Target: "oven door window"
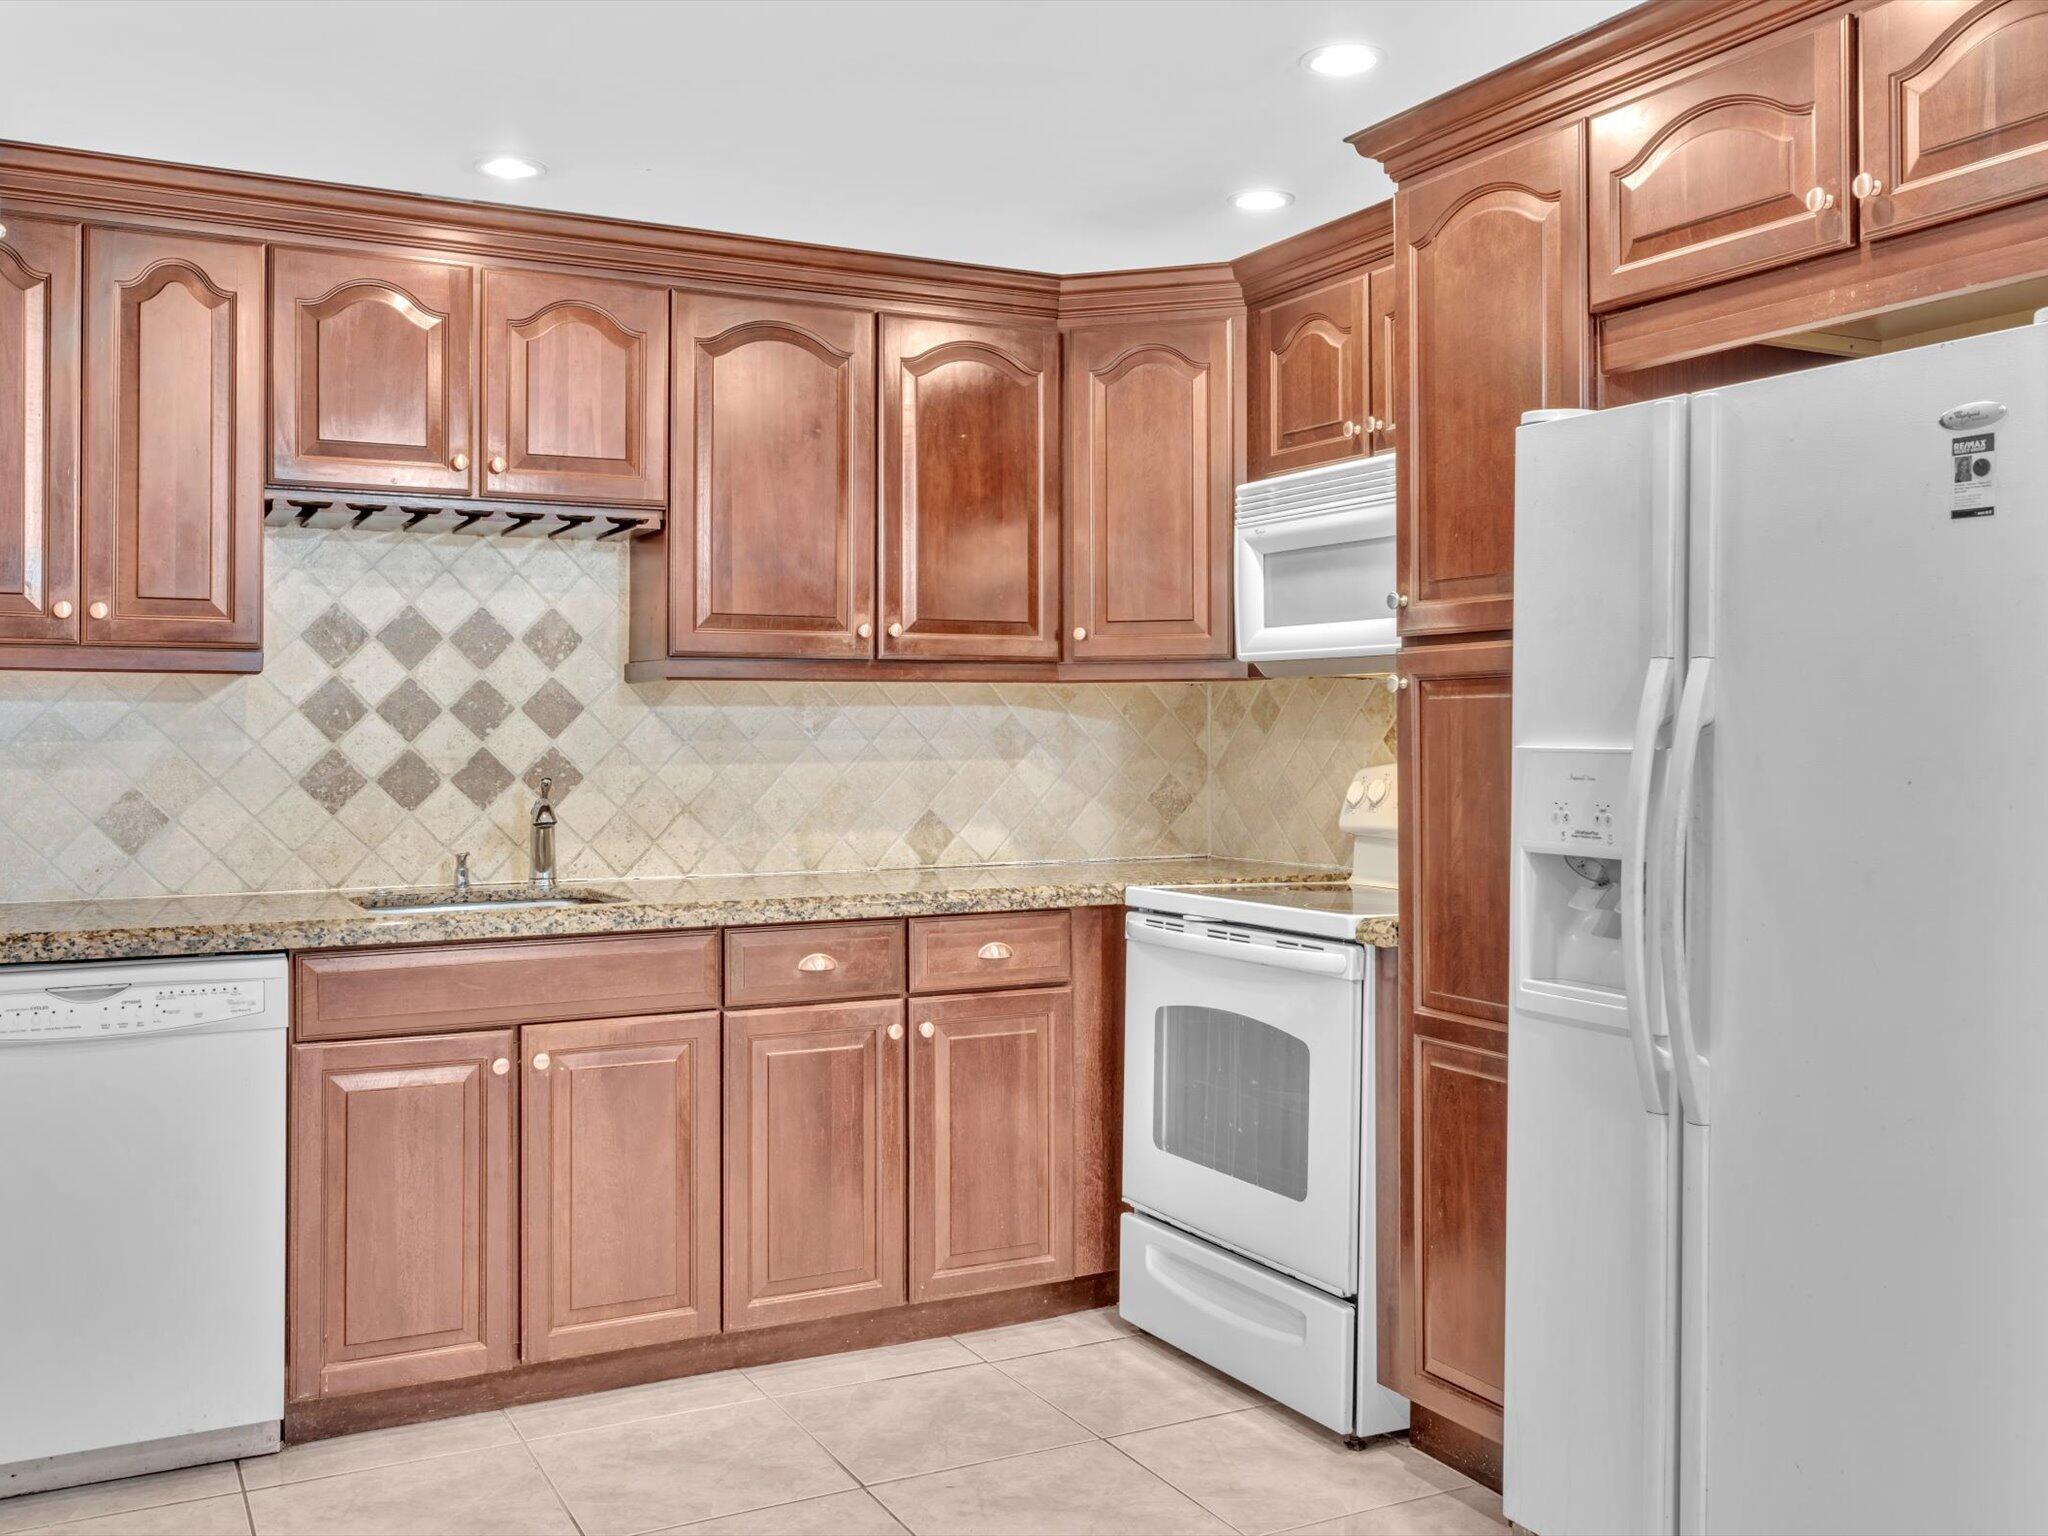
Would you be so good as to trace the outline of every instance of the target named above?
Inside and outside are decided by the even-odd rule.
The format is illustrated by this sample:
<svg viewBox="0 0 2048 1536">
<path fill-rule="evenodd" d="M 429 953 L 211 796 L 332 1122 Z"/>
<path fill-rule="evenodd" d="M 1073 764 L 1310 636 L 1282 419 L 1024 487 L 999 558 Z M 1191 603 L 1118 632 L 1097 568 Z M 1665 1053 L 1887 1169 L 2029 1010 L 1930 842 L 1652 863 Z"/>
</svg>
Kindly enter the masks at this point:
<svg viewBox="0 0 2048 1536">
<path fill-rule="evenodd" d="M 1306 1200 L 1309 1179 L 1310 1049 L 1306 1040 L 1243 1014 L 1204 1005 L 1170 1005 L 1155 1010 L 1155 1091 L 1152 1112 L 1153 1143 L 1163 1152 L 1294 1201 Z"/>
</svg>

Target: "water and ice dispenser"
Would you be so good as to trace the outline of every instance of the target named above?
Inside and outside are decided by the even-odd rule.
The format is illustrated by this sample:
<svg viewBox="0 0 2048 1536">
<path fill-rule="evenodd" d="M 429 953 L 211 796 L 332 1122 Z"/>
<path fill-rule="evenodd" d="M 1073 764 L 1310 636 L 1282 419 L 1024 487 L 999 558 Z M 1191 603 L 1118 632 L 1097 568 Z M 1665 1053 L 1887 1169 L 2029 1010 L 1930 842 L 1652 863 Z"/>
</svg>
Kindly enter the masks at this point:
<svg viewBox="0 0 2048 1536">
<path fill-rule="evenodd" d="M 1515 818 L 1522 867 L 1519 885 L 1525 924 L 1521 960 L 1523 982 L 1621 992 L 1623 985 L 1620 860 L 1629 759 L 1627 751 L 1526 747 L 1518 753 L 1518 799 Z"/>
</svg>

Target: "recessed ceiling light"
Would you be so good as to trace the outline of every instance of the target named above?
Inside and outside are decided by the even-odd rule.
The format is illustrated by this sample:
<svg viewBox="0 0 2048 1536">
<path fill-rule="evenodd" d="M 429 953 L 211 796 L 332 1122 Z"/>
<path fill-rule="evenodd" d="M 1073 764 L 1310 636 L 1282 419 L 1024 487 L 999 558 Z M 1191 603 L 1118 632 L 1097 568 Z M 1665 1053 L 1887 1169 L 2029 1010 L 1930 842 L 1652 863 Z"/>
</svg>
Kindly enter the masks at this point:
<svg viewBox="0 0 2048 1536">
<path fill-rule="evenodd" d="M 1289 205 L 1294 199 L 1293 194 L 1279 189 L 1262 187 L 1244 190 L 1233 196 L 1230 201 L 1239 210 L 1247 212 L 1265 212 L 1274 211 Z"/>
<path fill-rule="evenodd" d="M 1349 78 L 1369 72 L 1379 61 L 1379 52 L 1368 44 L 1354 42 L 1333 42 L 1313 49 L 1302 57 L 1302 66 L 1315 74 L 1336 78 Z"/>
<path fill-rule="evenodd" d="M 498 154 L 478 161 L 475 168 L 482 173 L 501 180 L 514 181 L 529 179 L 543 174 L 544 167 L 535 162 L 510 154 Z"/>
</svg>

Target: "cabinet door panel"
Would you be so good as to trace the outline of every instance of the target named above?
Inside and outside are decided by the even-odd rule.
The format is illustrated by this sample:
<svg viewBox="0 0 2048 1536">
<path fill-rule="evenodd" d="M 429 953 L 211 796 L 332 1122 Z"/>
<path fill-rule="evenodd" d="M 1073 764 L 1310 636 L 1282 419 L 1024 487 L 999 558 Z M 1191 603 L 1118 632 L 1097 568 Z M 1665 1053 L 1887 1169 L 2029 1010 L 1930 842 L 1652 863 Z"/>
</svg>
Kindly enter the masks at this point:
<svg viewBox="0 0 2048 1536">
<path fill-rule="evenodd" d="M 1367 397 L 1371 429 L 1370 453 L 1376 454 L 1396 450 L 1395 372 L 1397 311 L 1397 269 L 1390 264 L 1373 269 L 1368 276 L 1368 374 Z"/>
<path fill-rule="evenodd" d="M 81 235 L 78 225 L 9 215 L 0 238 L 0 642 L 74 643 L 80 635 L 79 569 L 78 436 Z"/>
<path fill-rule="evenodd" d="M 1880 190 L 1859 204 L 1864 231 L 1871 239 L 1887 236 L 2048 193 L 2048 0 L 1888 0 L 1859 16 L 1861 170 L 1880 181 Z"/>
<path fill-rule="evenodd" d="M 86 563 L 84 640 L 102 644 L 253 648 L 261 641 L 263 254 L 261 247 L 140 231 L 94 229 L 86 237 L 86 458 L 82 526 Z"/>
<path fill-rule="evenodd" d="M 911 1082 L 911 1301 L 916 1302 L 1064 1280 L 1074 1274 L 1073 1217 L 1072 992 L 1064 989 L 920 998 L 913 1002 Z"/>
<path fill-rule="evenodd" d="M 506 1368 L 517 1361 L 513 1058 L 514 1032 L 501 1032 L 293 1047 L 290 1391 L 295 1399 L 426 1383 Z"/>
<path fill-rule="evenodd" d="M 1232 321 L 1220 320 L 1102 327 L 1072 332 L 1065 339 L 1067 655 L 1072 659 L 1134 660 L 1226 657 L 1231 653 L 1230 566 L 1233 523 Z"/>
<path fill-rule="evenodd" d="M 881 559 L 884 620 L 878 651 L 886 657 L 1056 661 L 1059 655 L 1059 391 L 1057 335 L 1018 328 L 885 316 L 882 323 Z"/>
<path fill-rule="evenodd" d="M 1391 1360 L 1395 1387 L 1418 1403 L 1496 1441 L 1501 1435 L 1504 1305 L 1506 1047 L 1511 646 L 1500 642 L 1405 648 L 1400 669 L 1407 676 L 1397 736 L 1406 804 L 1402 825 L 1402 937 L 1397 1006 L 1400 1135 L 1400 1251 Z"/>
<path fill-rule="evenodd" d="M 1367 413 L 1367 278 L 1361 273 L 1304 294 L 1260 305 L 1250 312 L 1249 478 L 1257 479 L 1369 452 L 1368 435 L 1362 425 Z"/>
<path fill-rule="evenodd" d="M 280 484 L 471 493 L 478 482 L 473 463 L 473 269 L 463 265 L 344 252 L 280 249 L 274 252 L 271 315 L 272 399 L 271 475 Z"/>
<path fill-rule="evenodd" d="M 1402 186 L 1395 199 L 1396 248 L 1405 305 L 1401 341 L 1400 563 L 1410 604 L 1402 612 L 1403 635 L 1499 630 L 1511 627 L 1515 430 L 1525 410 L 1585 404 L 1589 348 L 1581 228 L 1584 176 L 1581 130 L 1574 124 Z"/>
<path fill-rule="evenodd" d="M 667 294 L 662 290 L 577 276 L 491 269 L 483 274 L 485 444 L 480 485 L 488 496 L 563 500 L 581 504 L 660 505 L 666 500 L 669 321 Z"/>
<path fill-rule="evenodd" d="M 904 1229 L 904 1080 L 903 1003 L 892 1000 L 729 1012 L 725 1016 L 725 1327 L 739 1329 L 815 1319 L 902 1304 L 905 1298 Z"/>
<path fill-rule="evenodd" d="M 673 654 L 734 654 L 868 658 L 874 654 L 875 486 L 874 452 L 875 318 L 868 312 L 759 300 L 680 294 L 675 297 L 676 368 L 672 520 L 669 532 L 669 648 Z"/>
<path fill-rule="evenodd" d="M 523 1358 L 529 1362 L 665 1342 L 719 1330 L 720 1041 L 717 1012 L 540 1025 L 523 1029 Z"/>
<path fill-rule="evenodd" d="M 1592 119 L 1589 128 L 1589 238 L 1591 299 L 1595 309 L 1691 288 L 1853 244 L 1849 208 L 1849 132 L 1850 22 L 1838 18 L 1730 58 Z M 1827 202 L 1816 210 L 1807 201 L 1816 192 Z"/>
</svg>

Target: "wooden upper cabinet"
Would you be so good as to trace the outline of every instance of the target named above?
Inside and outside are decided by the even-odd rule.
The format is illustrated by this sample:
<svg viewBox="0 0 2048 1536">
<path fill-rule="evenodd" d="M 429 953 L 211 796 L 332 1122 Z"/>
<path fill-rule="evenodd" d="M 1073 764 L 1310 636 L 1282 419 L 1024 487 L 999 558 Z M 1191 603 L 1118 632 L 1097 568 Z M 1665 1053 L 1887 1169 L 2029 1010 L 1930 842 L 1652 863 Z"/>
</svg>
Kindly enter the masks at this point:
<svg viewBox="0 0 2048 1536">
<path fill-rule="evenodd" d="M 1227 318 L 1184 322 L 1106 326 L 1070 332 L 1065 347 L 1066 654 L 1073 660 L 1136 660 L 1229 657 L 1232 647 L 1230 592 L 1235 453 L 1232 421 L 1234 326 Z"/>
<path fill-rule="evenodd" d="M 1359 272 L 1308 292 L 1255 305 L 1249 316 L 1248 477 L 1255 480 L 1372 451 L 1366 426 L 1369 387 L 1368 276 Z"/>
<path fill-rule="evenodd" d="M 0 236 L 0 642 L 71 643 L 80 635 L 78 506 L 81 234 L 78 225 L 10 215 Z"/>
<path fill-rule="evenodd" d="M 484 438 L 479 485 L 486 496 L 549 499 L 589 504 L 662 505 L 667 499 L 669 307 L 666 290 L 579 276 L 530 271 L 488 270 L 483 277 L 483 362 Z"/>
<path fill-rule="evenodd" d="M 1858 17 L 1860 68 L 1860 172 L 1878 183 L 1859 204 L 1866 237 L 1888 236 L 2048 193 L 2048 0 L 1886 0 Z"/>
<path fill-rule="evenodd" d="M 1839 17 L 1728 58 L 1593 118 L 1589 125 L 1589 276 L 1595 310 L 1693 287 L 1852 245 L 1849 147 L 1850 21 Z"/>
<path fill-rule="evenodd" d="M 1367 302 L 1369 346 L 1367 395 L 1368 425 L 1371 431 L 1370 452 L 1374 454 L 1396 450 L 1397 415 L 1394 403 L 1397 312 L 1397 268 L 1391 263 L 1372 269 L 1368 275 Z"/>
<path fill-rule="evenodd" d="M 910 1300 L 917 1302 L 1063 1280 L 1074 1274 L 1073 1187 L 1073 1016 L 1071 988 L 922 997 L 912 1001 L 910 1239 Z"/>
<path fill-rule="evenodd" d="M 84 641 L 109 645 L 254 649 L 261 635 L 264 253 L 258 246 L 139 230 L 93 229 L 85 242 L 85 458 L 82 527 L 86 560 Z"/>
<path fill-rule="evenodd" d="M 904 1003 L 893 999 L 733 1011 L 725 1013 L 725 1327 L 739 1329 L 822 1318 L 901 1304 L 905 1298 Z"/>
<path fill-rule="evenodd" d="M 884 657 L 1007 661 L 1059 659 L 1059 336 L 1049 331 L 890 315 L 883 318 L 881 335 L 880 528 L 882 605 L 878 652 Z"/>
<path fill-rule="evenodd" d="M 479 484 L 473 462 L 473 269 L 468 266 L 356 253 L 282 248 L 273 253 L 271 316 L 271 478 L 279 484 L 468 494 Z"/>
<path fill-rule="evenodd" d="M 872 313 L 782 302 L 679 293 L 675 297 L 674 460 L 668 546 L 668 648 L 671 653 L 866 658 L 874 655 L 875 495 L 874 463 L 875 318 Z"/>
<path fill-rule="evenodd" d="M 290 1397 L 298 1399 L 447 1380 L 510 1367 L 518 1359 L 514 1031 L 503 1031 L 294 1047 L 291 1081 Z"/>
<path fill-rule="evenodd" d="M 1541 134 L 1400 186 L 1395 199 L 1395 235 L 1404 310 L 1396 416 L 1401 434 L 1399 562 L 1407 604 L 1400 617 L 1403 635 L 1501 630 L 1511 626 L 1515 432 L 1524 411 L 1586 403 L 1590 342 L 1582 240 L 1584 163 L 1582 131 L 1577 124 Z"/>
<path fill-rule="evenodd" d="M 672 1341 L 720 1329 L 720 1032 L 717 1012 L 699 1013 L 539 1025 L 521 1031 L 524 1078 L 522 1113 L 523 1360 L 532 1362 Z"/>
</svg>

